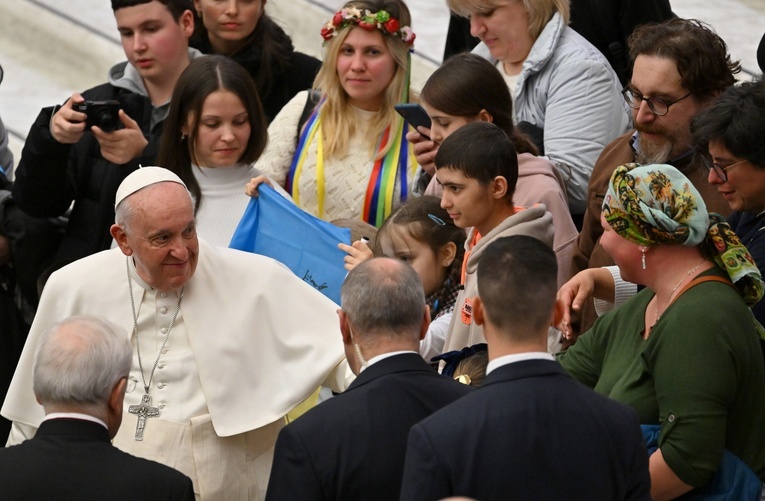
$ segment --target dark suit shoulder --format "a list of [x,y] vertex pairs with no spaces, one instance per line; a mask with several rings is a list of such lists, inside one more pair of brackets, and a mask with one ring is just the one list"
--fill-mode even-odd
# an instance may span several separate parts
[[554,361],[526,361],[504,366],[493,371],[476,391],[443,408],[414,426],[410,434],[406,467],[413,469],[406,473],[402,499],[420,499],[431,494],[421,492],[424,477],[430,477],[436,497],[458,494],[479,499],[496,499],[496,492],[513,492],[518,499],[648,499],[649,485],[646,454],[636,411],[596,393],[567,376]]
[[394,411],[396,404],[407,407],[420,400],[433,409],[441,407],[472,392],[474,388],[457,382],[438,373],[416,354],[405,354],[382,360],[364,370],[354,381],[346,391],[326,401],[310,410],[299,419],[287,425],[297,434],[314,432],[316,426],[323,426],[334,421],[346,422],[348,416],[373,406],[385,409],[389,404],[395,407],[380,411],[386,414]]
[[282,429],[277,440],[267,499],[396,499],[399,493],[408,433],[413,425],[437,410],[470,392],[470,388],[440,375],[427,365],[417,353],[396,355],[379,361],[363,371],[346,392],[319,405]]
[[104,429],[94,432],[92,427],[101,425],[88,422],[70,423],[54,423],[53,429],[44,422],[39,434],[32,439],[15,446],[0,450],[0,498],[7,500],[54,499],[127,501],[136,499],[159,500],[194,500],[193,483],[187,476],[165,465],[128,454],[112,446]]
[[[572,415],[590,415],[604,422],[621,423],[625,420],[637,422],[637,415],[634,410],[595,392],[569,377],[556,361],[525,361],[498,368],[487,377],[482,387],[448,405],[422,421],[422,425],[431,430],[436,430],[445,438],[457,428],[476,426],[495,417],[504,419],[547,410],[567,413],[566,421],[570,420]],[[479,409],[486,409],[487,414]],[[460,415],[460,419],[453,418]]]

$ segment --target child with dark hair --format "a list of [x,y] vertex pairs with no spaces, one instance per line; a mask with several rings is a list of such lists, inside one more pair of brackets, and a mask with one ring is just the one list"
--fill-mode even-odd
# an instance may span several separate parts
[[[454,132],[442,142],[435,159],[436,177],[444,189],[441,205],[448,213],[456,226],[467,229],[466,253],[460,280],[462,287],[455,306],[459,314],[453,315],[443,351],[457,350],[485,341],[482,327],[473,321],[472,297],[476,295],[475,273],[482,253],[489,244],[500,237],[515,235],[525,235],[535,237],[552,248],[554,231],[552,216],[543,206],[517,207],[512,201],[518,177],[518,163],[516,151],[512,142],[500,128],[488,122],[477,121],[465,125]],[[559,348],[559,331],[553,331],[548,349],[556,352]]]
[[459,289],[459,279],[464,253],[465,231],[453,223],[437,197],[422,196],[406,203],[393,212],[384,222],[377,234],[372,252],[365,243],[357,242],[351,247],[340,243],[340,248],[348,252],[346,268],[351,269],[364,260],[382,256],[398,259],[406,262],[415,269],[422,281],[427,303],[431,310],[431,323],[425,338],[420,343],[420,353],[427,362],[437,355],[441,354]]
[[[513,103],[509,89],[497,68],[485,59],[475,54],[464,53],[454,56],[442,64],[427,80],[420,95],[420,103],[431,119],[430,131],[426,131],[432,141],[427,144],[421,142],[413,147],[418,152],[418,161],[431,175],[436,171],[433,162],[440,143],[456,130],[468,123],[479,121],[490,122],[496,125],[508,136],[517,153],[518,177],[513,199],[515,205],[527,207],[536,204],[543,204],[553,217],[555,233],[553,242],[558,264],[558,285],[562,285],[570,276],[570,265],[578,234],[569,210],[565,184],[557,167],[549,159],[539,156],[536,148],[513,122]],[[442,190],[435,179],[431,179],[425,193],[441,196]],[[415,138],[418,133],[410,133],[408,138]],[[432,148],[423,153],[429,144]]]

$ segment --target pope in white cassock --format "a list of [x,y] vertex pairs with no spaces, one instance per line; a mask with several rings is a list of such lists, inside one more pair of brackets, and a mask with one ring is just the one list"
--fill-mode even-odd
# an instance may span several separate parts
[[277,262],[262,256],[210,246],[196,237],[192,200],[184,184],[174,173],[160,167],[144,167],[126,177],[116,194],[116,222],[110,230],[119,247],[81,259],[53,274],[46,285],[26,344],[1,413],[14,424],[7,444],[15,444],[33,436],[45,413],[36,401],[32,387],[33,358],[40,334],[51,324],[75,314],[103,315],[130,332],[135,351],[125,400],[124,420],[113,444],[124,451],[172,466],[192,478],[198,499],[263,499],[270,473],[274,444],[285,414],[310,395],[321,384],[342,392],[351,378],[338,338],[337,306]]

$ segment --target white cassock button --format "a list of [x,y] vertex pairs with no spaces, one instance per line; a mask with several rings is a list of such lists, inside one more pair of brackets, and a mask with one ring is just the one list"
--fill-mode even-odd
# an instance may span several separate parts
[[166,334],[167,332],[167,328],[164,327],[160,329],[160,331],[162,334]]
[[156,366],[160,369],[163,369],[165,367],[165,363],[161,363]]
[[160,409],[164,409],[166,406],[166,404],[164,403],[160,403],[159,406]]
[[160,310],[160,311],[162,314],[166,314],[168,312],[168,308],[164,307],[163,306]]
[[161,382],[157,384],[157,387],[160,389],[164,388],[164,383],[161,383]]
[[167,293],[165,292],[160,292],[160,297],[164,298],[167,297]]

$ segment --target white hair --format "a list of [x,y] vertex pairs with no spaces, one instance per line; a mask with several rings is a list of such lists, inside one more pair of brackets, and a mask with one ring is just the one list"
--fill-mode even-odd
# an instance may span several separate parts
[[126,332],[107,320],[99,317],[91,316],[74,316],[50,326],[43,335],[35,355],[33,388],[36,396],[44,404],[50,404],[77,407],[96,405],[107,402],[112,390],[119,380],[129,375],[132,359],[132,347]]

